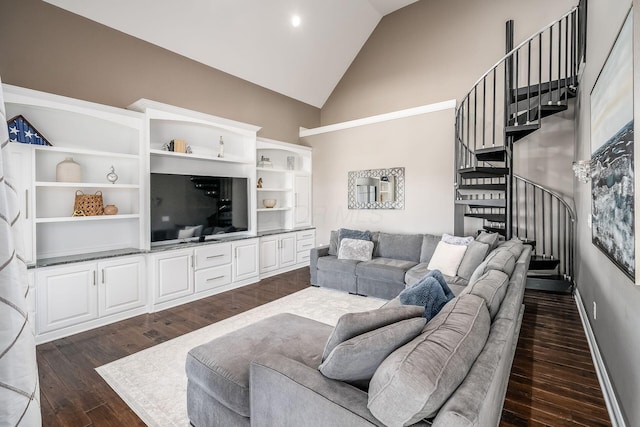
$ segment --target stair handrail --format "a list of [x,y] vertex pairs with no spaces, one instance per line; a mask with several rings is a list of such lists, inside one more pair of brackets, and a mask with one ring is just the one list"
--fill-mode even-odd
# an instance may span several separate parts
[[531,36],[526,39],[507,53],[481,76],[472,86],[472,88],[462,99],[458,106],[458,109],[462,107],[465,99],[469,98],[474,89],[493,71],[505,61],[515,54],[515,52],[520,49],[550,28],[572,14],[578,11],[578,6],[574,6],[571,10],[566,13],[559,18],[553,21]]
[[565,207],[569,213],[572,223],[575,223],[576,219],[575,211],[566,201],[563,195],[541,185],[528,179],[516,174],[513,174],[513,177],[539,189],[544,192],[551,195],[561,202]]

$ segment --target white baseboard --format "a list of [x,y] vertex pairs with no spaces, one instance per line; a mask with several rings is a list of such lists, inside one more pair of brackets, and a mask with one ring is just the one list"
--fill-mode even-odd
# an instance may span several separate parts
[[578,289],[576,288],[574,295],[585,333],[587,338],[596,372],[611,421],[613,427],[627,427],[616,397],[607,371],[605,366],[592,329],[588,317],[587,313]]

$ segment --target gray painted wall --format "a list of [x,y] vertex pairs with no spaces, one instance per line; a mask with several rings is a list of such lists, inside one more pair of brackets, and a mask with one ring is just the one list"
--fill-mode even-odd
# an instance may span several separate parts
[[[577,237],[578,241],[577,256],[577,278],[578,288],[589,317],[589,321],[593,330],[628,426],[640,426],[640,370],[637,365],[640,352],[640,288],[630,280],[598,249],[591,242],[591,230],[588,224],[591,208],[590,185],[575,182],[575,198],[577,210]],[[587,63],[580,84],[580,93],[577,105],[577,122],[576,159],[589,159],[591,155],[590,128],[590,93],[628,11],[632,1],[589,0],[587,49]],[[640,85],[638,43],[635,43],[635,75],[634,79],[635,95],[635,124],[640,123],[640,111],[638,91]],[[636,194],[636,265],[638,265],[638,208],[640,200],[637,195],[640,185],[636,174],[635,188]],[[635,0],[634,41],[638,40],[640,1]],[[597,303],[597,320],[593,315],[593,302]],[[637,154],[634,169],[638,170]]]
[[320,113],[319,109],[204,65],[39,0],[3,0],[0,4],[0,75],[5,83],[123,108],[140,98],[145,98],[261,126],[260,136],[297,143],[299,126],[310,127],[319,126]]
[[[313,147],[313,218],[317,231],[318,244],[328,243],[330,231],[342,227],[408,233],[430,233],[437,234],[453,232],[453,171],[454,109],[441,111],[303,138],[303,142]],[[377,209],[373,210],[347,209],[347,179],[349,171],[386,168],[405,167],[405,208],[396,210]]]

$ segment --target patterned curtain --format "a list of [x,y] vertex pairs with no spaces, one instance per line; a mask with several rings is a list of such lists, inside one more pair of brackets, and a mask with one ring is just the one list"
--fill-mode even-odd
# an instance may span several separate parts
[[22,239],[18,238],[21,225],[19,221],[20,214],[17,191],[8,178],[8,158],[7,151],[9,143],[5,109],[1,85],[0,88],[0,269],[0,426],[41,426],[41,419],[39,399],[39,387],[34,336],[28,323],[26,304],[26,295],[28,287],[26,266],[22,256]]

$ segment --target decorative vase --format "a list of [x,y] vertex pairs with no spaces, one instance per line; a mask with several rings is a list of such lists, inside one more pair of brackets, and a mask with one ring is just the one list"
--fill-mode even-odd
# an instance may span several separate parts
[[118,175],[116,174],[113,166],[111,166],[110,171],[106,176],[107,180],[113,184],[118,180]]
[[81,167],[78,163],[74,161],[72,157],[68,157],[56,165],[56,182],[82,182],[82,174]]
[[109,205],[104,206],[104,214],[107,215],[114,215],[118,213],[118,209],[117,206],[111,204]]

